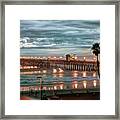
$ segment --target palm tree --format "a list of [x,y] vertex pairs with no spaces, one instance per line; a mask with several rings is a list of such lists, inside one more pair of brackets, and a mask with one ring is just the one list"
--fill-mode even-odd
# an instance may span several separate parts
[[94,43],[91,49],[92,49],[93,55],[94,53],[96,57],[97,55],[97,62],[98,74],[98,75],[100,79],[100,75],[99,64],[98,56],[100,53],[100,48],[99,43]]

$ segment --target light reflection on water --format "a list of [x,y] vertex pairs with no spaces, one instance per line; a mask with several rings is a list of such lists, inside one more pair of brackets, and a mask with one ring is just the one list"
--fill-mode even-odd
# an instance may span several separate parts
[[23,74],[22,72],[21,76],[21,80],[22,80],[26,79],[24,80],[31,79],[37,79],[37,76],[41,76],[42,78],[42,80],[49,81],[66,81],[81,80],[91,80],[98,79],[98,77],[95,72],[87,72],[83,71],[85,72],[75,71],[68,71],[70,72],[66,71],[63,73],[51,73],[49,72],[45,73],[41,74],[43,73],[33,74],[35,73],[31,74]]

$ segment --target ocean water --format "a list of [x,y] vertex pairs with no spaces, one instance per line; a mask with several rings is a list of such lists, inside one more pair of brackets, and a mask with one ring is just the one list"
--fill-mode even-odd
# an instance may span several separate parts
[[21,46],[20,53],[22,55],[39,55],[43,56],[53,55],[62,56],[66,54],[71,53],[79,55],[90,55],[92,54],[91,50],[92,44],[96,43],[97,41],[99,44],[100,40],[100,21],[98,20],[21,20],[20,23],[20,48]]
[[95,74],[97,75],[93,77],[93,75],[95,72],[85,72],[87,73],[85,78],[84,76],[83,78],[83,72],[77,71],[65,71],[65,72],[61,74],[57,73],[58,74],[53,74],[48,72],[45,74],[30,74],[32,75],[27,74],[23,75],[23,74],[20,76],[21,80],[20,82],[21,84],[25,82],[30,83],[35,83],[37,79],[38,76],[41,76],[43,81],[46,82],[52,82],[50,81],[61,82],[59,81],[64,82],[79,81],[85,80],[89,81],[90,80],[99,80],[99,78],[97,74],[97,73]]

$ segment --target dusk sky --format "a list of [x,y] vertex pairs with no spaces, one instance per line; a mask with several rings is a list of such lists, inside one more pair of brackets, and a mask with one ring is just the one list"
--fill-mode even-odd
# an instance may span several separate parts
[[21,51],[21,55],[29,55],[36,54],[43,55],[43,54],[47,56],[52,54],[55,55],[63,55],[68,53],[72,53],[81,55],[85,54],[86,55],[91,54],[91,47],[93,43],[100,42],[100,21],[98,20],[21,20],[20,23],[20,39]]

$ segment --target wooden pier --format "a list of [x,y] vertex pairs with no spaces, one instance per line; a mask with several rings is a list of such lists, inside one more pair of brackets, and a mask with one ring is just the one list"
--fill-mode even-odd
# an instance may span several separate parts
[[56,59],[58,60],[52,59],[40,59],[32,58],[34,59],[29,58],[25,59],[27,58],[22,58],[20,59],[21,71],[25,71],[23,70],[28,69],[35,70],[43,68],[49,69],[56,68],[60,68],[64,70],[70,70],[85,71],[97,71],[97,65],[96,61],[82,60],[77,60],[71,61]]

